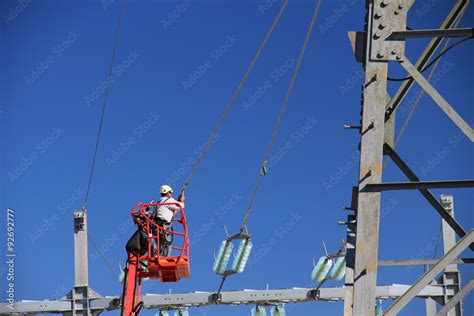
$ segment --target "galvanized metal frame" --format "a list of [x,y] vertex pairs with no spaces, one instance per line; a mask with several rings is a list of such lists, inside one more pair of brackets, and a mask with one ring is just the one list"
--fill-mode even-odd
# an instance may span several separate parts
[[[415,259],[411,260],[387,260],[379,261],[378,264],[379,267],[402,266],[412,266],[419,265],[423,266],[435,264],[438,260],[436,259]],[[474,262],[474,258],[457,258],[453,260],[451,264],[473,264]],[[445,228],[443,225],[443,231]],[[442,236],[445,236],[444,232]],[[452,230],[450,227],[448,229]],[[444,220],[443,223],[444,224]]]
[[[143,307],[150,309],[176,309],[180,307],[199,307],[219,305],[274,305],[284,303],[318,302],[337,301],[344,300],[344,288],[340,287],[333,288],[321,288],[317,291],[313,288],[274,289],[260,290],[226,291],[219,293],[219,300],[216,300],[216,292],[199,292],[172,294],[152,294],[142,295]],[[25,313],[29,314],[42,313],[61,313],[65,314],[70,313],[72,309],[70,300],[63,298],[64,299],[49,301],[25,301],[16,303],[14,313]],[[119,310],[120,297],[115,296],[113,297],[102,297],[91,299],[90,304],[91,313],[96,314],[104,311]],[[405,293],[410,286],[408,285],[391,285],[389,286],[378,286],[376,289],[376,297],[380,299],[396,299]],[[441,298],[445,295],[443,289],[437,286],[427,286],[416,296],[421,298],[434,297]],[[5,306],[7,304],[0,304],[0,314],[13,312]]]
[[402,295],[384,312],[384,316],[395,316],[399,312],[424,288],[440,273],[458,256],[472,243],[474,242],[474,230],[471,230],[435,264],[427,271]]
[[[373,315],[375,311],[375,299],[398,299],[385,313],[392,316],[415,296],[428,299],[433,313],[436,309],[435,300],[446,305],[437,313],[444,316],[451,307],[457,306],[464,295],[472,289],[472,279],[465,288],[452,293],[442,287],[428,285],[431,279],[444,269],[449,273],[457,273],[456,263],[473,263],[473,258],[456,259],[457,255],[467,246],[474,250],[472,229],[468,234],[428,189],[433,187],[460,186],[460,182],[422,182],[392,148],[393,140],[395,112],[415,81],[431,96],[436,103],[473,142],[474,134],[472,129],[436,91],[420,73],[440,45],[442,37],[457,37],[472,34],[472,29],[449,30],[467,6],[469,0],[458,0],[439,30],[406,30],[406,15],[414,0],[366,0],[367,15],[365,33],[358,32],[354,38],[354,46],[358,61],[363,62],[365,74],[363,90],[359,181],[354,194],[351,209],[357,212],[348,216],[346,284],[344,288],[300,288],[276,290],[220,292],[218,301],[214,292],[201,292],[181,294],[147,295],[142,296],[145,308],[160,308],[169,309],[185,306],[209,306],[219,304],[237,305],[242,304],[252,304],[263,305],[294,302],[325,301],[345,300],[344,315]],[[440,261],[426,260],[378,261],[378,238],[380,210],[380,191],[387,189],[410,188],[419,190],[428,201],[443,218],[443,232],[449,236],[451,230],[463,239],[445,254]],[[62,313],[68,315],[95,315],[107,310],[119,309],[120,297],[102,297],[89,288],[87,260],[87,213],[83,211],[75,212],[75,285],[71,292],[59,300],[49,301],[28,301],[15,303],[15,313]],[[399,265],[434,264],[413,286],[376,286],[378,266]],[[390,99],[386,93],[388,61],[398,61],[412,77],[402,83],[396,94]],[[388,155],[409,179],[411,183],[381,183],[383,154]],[[435,35],[414,66],[404,55],[405,39]],[[0,313],[11,312],[4,304],[0,304]],[[464,185],[472,186],[472,180],[468,180]]]
[[[379,47],[376,54],[372,52],[373,38],[382,39],[383,34],[377,31],[382,24],[389,25],[390,17],[376,12],[376,7],[380,7],[381,0],[367,1],[366,32],[367,36],[364,68],[365,74],[362,105],[362,120],[360,150],[359,189],[357,201],[357,219],[353,291],[352,307],[348,301],[345,302],[345,312],[349,315],[375,315],[375,293],[377,273],[379,216],[380,216],[380,192],[363,192],[359,190],[368,184],[381,182],[383,155],[384,131],[384,106],[379,106],[387,103],[386,87],[387,83],[387,61],[381,60],[373,60],[371,55],[375,54],[377,58],[385,54]],[[377,13],[381,17],[378,19],[374,18]],[[374,20],[378,20],[376,26]]]
[[411,190],[430,189],[453,188],[463,188],[474,187],[474,180],[447,180],[443,181],[424,181],[402,182],[390,182],[374,184],[367,184],[363,189],[364,192],[377,192],[399,190]]
[[[474,287],[474,278],[473,278],[458,292],[451,298],[451,300],[446,303],[445,304],[436,314],[436,316],[446,316],[452,309],[456,307],[456,306],[460,306],[461,301],[465,295],[466,296]],[[461,308],[459,307],[459,311],[455,311],[458,313],[453,315],[460,315]]]
[[[373,315],[375,311],[375,300],[374,289],[376,285],[380,211],[380,192],[385,190],[418,189],[430,203],[462,239],[465,246],[474,249],[474,245],[464,230],[446,210],[428,189],[435,188],[474,187],[474,180],[422,182],[401,159],[392,148],[394,132],[394,115],[396,107],[400,104],[415,80],[422,88],[461,130],[473,141],[474,134],[471,128],[421,74],[420,70],[427,64],[441,42],[441,37],[472,36],[472,29],[445,30],[453,26],[467,5],[467,1],[458,1],[442,25],[441,30],[406,31],[406,13],[414,1],[366,0],[367,14],[366,18],[365,41],[358,40],[364,43],[365,57],[363,64],[365,75],[362,97],[362,119],[360,149],[360,164],[356,216],[357,214],[355,261],[353,287],[346,287],[346,297],[352,301],[345,301],[344,315]],[[387,65],[388,61],[398,61],[412,77],[403,83],[394,97],[389,100],[386,96]],[[381,183],[382,170],[381,161],[382,152],[388,154],[412,182],[408,183]],[[425,50],[415,66],[411,64],[405,55],[405,39],[436,35]],[[409,293],[398,299],[391,311],[402,305],[400,301],[407,303],[415,296]],[[425,286],[429,283],[418,282],[410,290]],[[381,121],[380,110],[384,104],[388,105]],[[356,47],[356,42],[352,36],[356,53],[360,57],[360,51]],[[432,266],[439,268],[445,257]],[[350,267],[345,271],[350,271]]]
[[[461,289],[461,277],[458,268],[457,262],[451,262],[444,270],[444,272],[440,278],[440,282],[445,289],[445,296],[442,303],[443,307],[441,310],[446,307],[447,303],[451,301]],[[443,251],[445,255],[446,253],[456,245],[456,235],[452,228],[442,219],[442,229]],[[454,197],[451,195],[440,195],[440,202],[449,214],[454,217]],[[447,314],[450,316],[462,316],[462,302],[460,301],[447,310]]]

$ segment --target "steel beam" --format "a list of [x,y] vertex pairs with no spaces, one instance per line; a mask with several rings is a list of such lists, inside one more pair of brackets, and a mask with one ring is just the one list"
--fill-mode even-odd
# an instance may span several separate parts
[[467,122],[459,115],[428,81],[424,77],[415,67],[409,60],[406,56],[403,56],[400,62],[402,66],[410,75],[432,99],[456,125],[473,143],[474,141],[474,132]]
[[[425,266],[426,265],[430,265],[434,264],[439,261],[435,259],[418,259],[414,260],[387,260],[379,261],[378,264],[379,267],[400,266],[404,266],[421,265]],[[450,263],[453,264],[473,264],[474,262],[474,258],[456,258]]]
[[[239,305],[256,304],[291,303],[314,302],[339,301],[344,299],[344,287],[335,287],[333,288],[320,288],[317,292],[312,288],[302,288],[267,290],[249,290],[220,292],[220,301],[215,301],[215,292],[203,292],[168,294],[152,294],[142,295],[141,299],[144,303],[144,308],[163,308],[194,307],[215,305],[219,304],[224,305]],[[41,313],[69,313],[72,309],[70,300],[55,300],[53,301],[24,301],[16,302],[14,310],[9,309],[5,303],[0,304],[0,314],[7,313],[26,313],[30,314]],[[411,286],[407,285],[391,285],[389,286],[378,286],[376,289],[376,297],[379,299],[394,299],[402,295]],[[91,301],[91,309],[93,313],[108,310],[115,310],[119,309],[120,297],[112,297],[98,298]],[[443,297],[444,293],[442,288],[437,286],[427,286],[416,296],[421,298],[434,297]]]
[[84,209],[80,211],[74,211],[74,258],[75,266],[74,264],[75,278],[75,286],[78,287],[88,286],[88,251],[87,218],[87,213]]
[[[447,224],[445,220],[442,220],[442,233],[443,249],[443,253],[446,254],[456,243],[456,238],[454,230]],[[440,202],[448,213],[454,218],[454,197],[451,195],[445,195],[441,194],[440,197]],[[453,263],[446,268],[445,272],[457,272],[458,270],[457,265]]]
[[467,285],[462,288],[456,295],[452,297],[450,301],[445,304],[438,312],[435,316],[446,316],[451,309],[460,303],[464,296],[466,296],[474,287],[474,278],[469,281]]
[[[445,295],[443,305],[444,305],[454,297],[461,289],[461,279],[457,264],[452,263],[446,267],[442,276],[441,277],[443,285],[445,289]],[[456,238],[455,233],[451,227],[442,219],[442,229],[443,251],[445,255],[456,243]],[[454,197],[451,195],[440,195],[440,202],[446,210],[454,219]],[[447,316],[462,316],[462,308],[461,302],[448,312]]]
[[[321,288],[315,297],[314,289],[308,288],[302,288],[271,290],[249,290],[239,291],[221,292],[219,303],[225,305],[267,304],[308,302],[313,301],[338,301],[344,299],[344,288],[338,287],[333,288]],[[212,300],[212,293],[208,292],[198,292],[200,293],[144,295],[142,299],[145,308],[157,308],[179,306],[203,306],[215,304]],[[398,297],[404,293],[409,287],[404,285],[395,285],[393,286],[378,286],[376,290],[376,297],[382,299]],[[439,287],[429,286],[418,297],[436,297],[443,292]]]
[[89,287],[88,272],[88,236],[87,211],[84,207],[82,210],[76,211],[74,213],[74,259],[75,281],[74,288],[62,298],[62,299],[71,301],[71,309],[67,312],[62,312],[66,316],[89,316],[95,313],[94,312],[91,307],[91,301],[93,300],[103,298]]
[[470,37],[474,36],[474,28],[464,28],[460,29],[440,29],[418,30],[394,31],[388,38],[388,40],[401,40],[417,38],[434,37],[452,38],[459,37]]
[[[71,300],[65,299],[61,299],[59,300],[33,301],[34,300],[15,302],[13,310],[7,307],[6,304],[0,304],[0,314],[11,314],[15,313],[26,314],[34,314],[55,313],[70,314],[80,306],[75,306]],[[91,301],[90,308],[90,313],[95,314],[108,310],[115,310],[119,309],[120,297],[101,297]]]
[[[386,107],[385,120],[387,122],[392,114],[403,100],[413,85],[415,79],[410,79],[403,82],[400,87],[392,98]],[[439,29],[448,29],[452,27],[457,20],[463,13],[469,2],[468,0],[458,0],[446,18],[441,25]],[[419,70],[423,69],[424,67],[429,61],[442,42],[442,38],[433,38],[427,46],[419,58],[416,64],[416,68]]]
[[425,287],[447,266],[469,246],[474,242],[474,230],[471,230],[446,254],[442,258],[420,277],[417,281],[386,310],[383,315],[386,316],[395,316]]
[[474,187],[474,180],[448,180],[446,181],[424,181],[402,182],[381,183],[375,184],[370,184],[366,185],[363,189],[364,192],[376,192],[398,190],[413,190],[428,189],[451,188],[463,188]]
[[425,302],[426,316],[435,316],[437,307],[436,304],[436,300],[435,301],[432,297],[425,299]]
[[[444,207],[432,193],[427,189],[419,189],[420,192],[425,198],[435,209],[439,214],[453,229],[459,237],[465,236],[466,232],[456,220],[449,214]],[[398,167],[406,176],[409,180],[414,181],[421,181],[416,175],[394,150],[394,149],[385,143],[384,148],[384,153],[387,154]],[[474,250],[474,245],[471,245],[469,249]]]
[[[367,35],[366,55],[364,67],[365,73],[364,80],[362,110],[362,123],[360,147],[359,188],[357,211],[355,259],[353,298],[353,316],[375,315],[375,294],[377,273],[380,208],[380,192],[364,192],[360,189],[371,183],[380,183],[382,173],[384,129],[384,106],[387,102],[387,61],[375,61],[370,58],[372,41],[376,32],[372,24],[375,13],[375,6],[380,6],[380,0],[366,1],[367,11],[367,23],[366,27]],[[388,15],[383,18],[390,19]]]

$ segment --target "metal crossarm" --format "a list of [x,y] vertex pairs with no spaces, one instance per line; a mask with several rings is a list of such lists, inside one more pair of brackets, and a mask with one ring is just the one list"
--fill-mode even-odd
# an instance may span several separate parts
[[451,37],[449,38],[458,37],[470,37],[474,36],[473,29],[471,28],[464,28],[462,29],[446,29],[418,30],[396,31],[392,32],[388,39],[391,40],[402,40],[415,38],[434,37]]
[[[430,265],[434,264],[439,261],[435,259],[415,259],[411,260],[387,260],[379,261],[378,265],[379,267],[384,266],[403,266],[424,265]],[[457,258],[452,261],[452,264],[473,264],[474,262],[474,258]]]
[[363,192],[376,192],[396,190],[413,190],[428,189],[451,188],[463,188],[474,187],[474,180],[448,180],[446,181],[424,181],[402,182],[381,183],[375,184],[369,184],[364,187]]
[[[260,304],[264,305],[282,303],[289,303],[339,301],[344,299],[344,287],[335,287],[331,288],[321,288],[316,291],[312,288],[271,289],[267,290],[224,291],[219,294],[219,301],[215,300],[215,292],[202,292],[167,294],[154,294],[142,295],[143,307],[149,309],[176,309],[180,307],[198,307],[216,305],[237,305]],[[9,309],[5,304],[0,304],[0,313],[26,313],[30,314],[41,313],[67,313],[71,311],[71,302],[67,300],[54,300],[52,301],[25,301],[17,302],[13,310]],[[120,297],[101,297],[91,300],[90,308],[94,314],[102,311],[119,309]],[[379,299],[395,299],[404,293],[411,286],[407,285],[388,285],[376,287],[376,297]],[[444,293],[443,288],[436,286],[428,286],[421,291],[417,296],[421,298],[434,297],[443,297]]]

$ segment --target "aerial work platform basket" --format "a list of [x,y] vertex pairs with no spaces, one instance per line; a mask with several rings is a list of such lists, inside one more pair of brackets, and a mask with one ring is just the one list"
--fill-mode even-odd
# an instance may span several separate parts
[[[128,258],[123,281],[124,285],[124,289],[122,299],[122,315],[131,315],[139,311],[142,305],[140,301],[140,292],[141,284],[143,279],[157,279],[163,282],[176,282],[183,278],[189,278],[190,274],[189,261],[189,245],[187,224],[185,214],[183,209],[179,203],[152,203],[144,204],[140,202],[132,209],[133,222],[139,227],[137,231],[127,244]],[[179,211],[175,212],[172,220],[169,226],[161,222],[155,217],[157,208],[165,205],[175,205],[179,207]],[[172,251],[164,256],[162,249],[168,245]]]
[[[139,203],[132,209],[132,216],[140,231],[147,236],[147,253],[138,257],[139,261],[143,262],[147,262],[147,268],[139,273],[140,278],[146,278],[159,279],[163,282],[176,282],[183,278],[188,278],[190,273],[189,266],[189,246],[187,224],[185,214],[183,209],[179,203],[155,203],[145,204]],[[152,216],[154,209],[166,205],[175,205],[179,207],[179,211],[174,214],[171,224],[171,227],[167,229],[161,226],[159,222]],[[164,239],[170,237],[173,244],[171,247],[171,255],[167,256],[161,256],[160,251]]]

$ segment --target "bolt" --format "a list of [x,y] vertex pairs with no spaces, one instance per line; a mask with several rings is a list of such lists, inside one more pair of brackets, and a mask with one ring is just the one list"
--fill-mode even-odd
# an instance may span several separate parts
[[397,10],[395,10],[394,15],[399,15],[400,12]]
[[379,51],[378,50],[376,57],[379,59],[383,58],[385,56]]
[[383,0],[384,1],[381,1],[380,5],[383,9],[384,8],[390,4],[390,0]]
[[396,58],[398,60],[402,59],[401,58],[400,55],[396,50],[392,50],[390,53],[395,56],[396,55],[395,59]]
[[378,12],[377,11],[374,15],[374,19],[376,19],[376,20],[381,18],[382,16],[382,14]]
[[380,25],[379,23],[378,29],[383,30],[385,28],[386,28],[387,25],[385,23],[381,23]]
[[380,35],[378,33],[374,33],[373,38],[375,40],[379,39],[380,37]]

